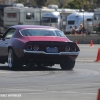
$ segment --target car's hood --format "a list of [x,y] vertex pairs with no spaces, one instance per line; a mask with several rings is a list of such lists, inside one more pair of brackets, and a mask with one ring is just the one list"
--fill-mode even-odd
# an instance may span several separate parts
[[66,42],[70,42],[70,40],[66,37],[61,37],[49,36],[37,36],[31,37],[33,36],[28,36],[29,41],[53,41]]

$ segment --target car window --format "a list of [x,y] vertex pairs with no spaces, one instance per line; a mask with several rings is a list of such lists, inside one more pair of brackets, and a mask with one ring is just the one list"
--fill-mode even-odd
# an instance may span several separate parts
[[16,30],[17,29],[12,29],[14,28],[11,29],[6,33],[5,38],[11,38],[13,34]]
[[25,29],[20,31],[23,36],[55,36],[66,37],[62,31],[58,30],[54,30],[40,29]]
[[54,35],[53,31],[41,29],[25,29],[21,31],[22,35],[25,36],[55,36],[55,33]]
[[62,31],[56,30],[55,31],[57,36],[64,37],[66,37]]

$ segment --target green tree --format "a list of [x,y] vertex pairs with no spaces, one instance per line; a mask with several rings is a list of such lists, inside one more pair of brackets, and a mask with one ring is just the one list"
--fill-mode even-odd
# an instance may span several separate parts
[[15,2],[20,3],[26,4],[27,2],[28,1],[29,1],[29,2],[31,5],[40,6],[44,6],[53,5],[57,5],[61,8],[63,8],[64,5],[67,4],[68,1],[72,1],[72,0],[18,0]]
[[[21,3],[26,4],[27,3],[32,4],[30,5],[36,6],[36,1],[34,0],[17,0],[16,3]],[[30,2],[28,2],[28,1],[29,1]]]
[[[84,8],[84,10],[93,9],[94,8],[94,0],[74,0],[72,1],[71,1],[63,7],[65,8],[69,8],[76,9],[80,9]],[[98,1],[96,0],[95,0],[96,3]],[[98,0],[99,1],[100,3],[100,0]]]
[[79,0],[74,0],[72,1],[71,1],[64,5],[64,9],[65,8],[77,9],[81,9],[82,7],[82,2]]
[[37,5],[40,6],[45,6],[45,3],[48,1],[46,0],[35,0]]
[[93,8],[95,8],[100,7],[100,0],[17,0],[16,2],[19,3],[23,3],[24,4],[28,2],[26,1],[29,1],[31,5],[40,6],[47,6],[51,4],[54,4],[59,6],[59,8],[68,8],[77,9],[81,9],[82,8],[82,4],[83,2],[84,1],[84,9],[87,10]]
[[96,7],[100,7],[100,0],[95,0],[96,6]]
[[59,8],[63,8],[64,4],[67,4],[68,0],[57,0],[57,6],[58,4]]

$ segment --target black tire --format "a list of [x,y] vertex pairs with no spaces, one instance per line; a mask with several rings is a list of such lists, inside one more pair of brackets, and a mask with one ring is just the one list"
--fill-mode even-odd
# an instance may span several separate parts
[[60,67],[64,70],[72,70],[74,68],[75,64],[75,60],[73,61],[66,61],[60,64]]
[[19,60],[17,56],[15,54],[12,48],[11,47],[8,51],[8,67],[13,70],[20,69],[22,68],[22,62],[20,61]]

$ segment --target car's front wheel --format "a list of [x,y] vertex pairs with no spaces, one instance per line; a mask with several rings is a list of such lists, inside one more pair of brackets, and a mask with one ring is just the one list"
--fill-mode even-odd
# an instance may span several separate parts
[[22,63],[20,62],[18,58],[15,54],[12,48],[11,47],[8,51],[8,64],[9,68],[15,70],[13,69],[18,69],[22,67]]
[[75,64],[75,60],[73,61],[66,61],[61,63],[60,66],[63,70],[72,70],[74,68]]

